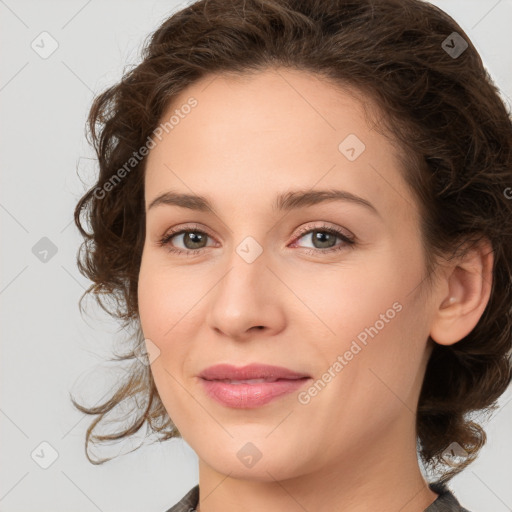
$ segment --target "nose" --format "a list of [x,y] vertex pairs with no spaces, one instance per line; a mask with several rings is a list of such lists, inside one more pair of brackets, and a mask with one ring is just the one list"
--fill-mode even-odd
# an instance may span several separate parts
[[285,322],[284,305],[286,288],[276,276],[274,271],[268,267],[268,260],[262,255],[250,263],[235,254],[230,260],[230,266],[208,295],[206,322],[208,327],[225,336],[238,340],[242,340],[252,337],[256,332],[270,336],[276,334],[284,328]]

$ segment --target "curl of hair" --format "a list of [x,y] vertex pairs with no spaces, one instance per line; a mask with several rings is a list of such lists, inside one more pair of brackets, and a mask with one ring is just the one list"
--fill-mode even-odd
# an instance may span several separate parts
[[[86,408],[71,400],[83,413],[100,415],[87,430],[86,451],[96,424],[121,403],[142,395],[145,405],[134,407],[136,418],[132,425],[116,434],[92,437],[99,442],[130,436],[146,423],[164,439],[181,436],[162,405],[148,366],[135,357],[143,340],[139,322],[137,298],[138,275],[145,235],[144,166],[146,159],[132,160],[134,152],[146,144],[174,97],[194,81],[216,74],[248,75],[270,68],[284,67],[311,73],[359,97],[368,115],[375,114],[376,128],[393,142],[401,159],[403,176],[418,200],[421,213],[421,232],[425,255],[427,284],[431,282],[438,258],[446,254],[461,255],[484,236],[491,242],[494,255],[493,278],[490,300],[476,327],[463,339],[449,347],[434,343],[419,398],[416,423],[419,451],[423,463],[440,474],[439,481],[447,481],[473,461],[486,440],[484,429],[469,417],[471,413],[492,411],[511,381],[512,311],[512,201],[505,192],[512,186],[512,117],[468,36],[450,16],[437,7],[418,0],[200,0],[173,14],[145,41],[141,63],[124,74],[121,81],[95,97],[88,118],[88,140],[94,147],[100,164],[97,182],[77,203],[74,220],[84,239],[77,256],[79,271],[94,282],[81,299],[91,292],[104,310],[121,321],[138,329],[131,351],[117,359],[134,360],[127,380],[121,383],[111,398],[97,407]],[[443,41],[455,31],[469,44],[461,55],[453,59],[443,48]],[[455,441],[469,454],[460,464],[447,464],[442,452]],[[82,228],[81,214],[85,212],[91,233]],[[129,161],[132,168],[119,180],[120,171]]]

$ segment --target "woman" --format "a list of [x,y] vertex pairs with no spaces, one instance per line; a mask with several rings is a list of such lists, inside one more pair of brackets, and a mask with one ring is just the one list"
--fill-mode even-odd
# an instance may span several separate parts
[[[90,289],[105,309],[136,330],[131,349],[117,359],[134,359],[130,376],[106,403],[90,408],[74,403],[82,412],[98,415],[87,432],[86,443],[128,437],[147,424],[164,439],[183,437],[199,456],[199,483],[170,510],[226,511],[465,511],[446,484],[473,461],[486,440],[483,429],[466,413],[492,409],[511,381],[512,214],[512,120],[469,38],[455,21],[440,9],[420,1],[213,0],[196,2],[168,18],[149,39],[141,63],[95,100],[88,121],[100,166],[98,181],[77,204],[74,218],[85,240],[78,268],[95,283]],[[133,422],[120,432],[90,438],[94,428],[110,412],[136,398]],[[427,483],[418,462],[418,456],[435,477]],[[81,211],[86,210],[92,232],[82,229]],[[116,309],[106,306],[102,295],[116,304]]]

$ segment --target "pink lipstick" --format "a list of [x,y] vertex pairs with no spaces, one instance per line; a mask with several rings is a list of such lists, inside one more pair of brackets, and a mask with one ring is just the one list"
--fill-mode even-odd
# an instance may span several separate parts
[[254,408],[264,405],[277,398],[290,393],[298,389],[311,379],[309,375],[278,366],[258,364],[253,364],[239,368],[228,364],[219,364],[205,369],[198,375],[208,396],[226,406],[234,408]]

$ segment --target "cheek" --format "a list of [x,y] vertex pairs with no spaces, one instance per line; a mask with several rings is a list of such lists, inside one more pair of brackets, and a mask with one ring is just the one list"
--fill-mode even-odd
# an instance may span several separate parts
[[379,377],[390,385],[400,388],[407,387],[414,379],[420,366],[425,340],[424,304],[418,298],[422,269],[420,255],[408,253],[406,260],[400,252],[394,252],[388,247],[374,253],[355,269],[333,272],[331,281],[324,290],[330,290],[323,297],[319,291],[312,288],[307,293],[309,304],[318,306],[319,316],[330,329],[322,329],[327,333],[322,346],[324,360],[332,365],[341,354],[346,364],[340,374],[345,375],[338,381],[347,384],[357,380],[357,386],[363,386],[365,392],[377,392],[376,386],[384,387]]
[[189,383],[183,381],[187,374],[184,370],[187,364],[190,346],[187,342],[188,337],[185,331],[189,328],[192,316],[187,314],[188,304],[186,289],[181,286],[179,275],[172,279],[172,287],[170,283],[170,277],[157,265],[147,257],[141,264],[141,268],[139,276],[138,293],[140,322],[145,338],[150,340],[157,347],[158,355],[151,364],[151,373],[163,405],[171,419],[183,437],[183,431],[188,432],[190,428],[187,423],[187,418],[198,416],[198,411],[192,411],[194,403],[189,394],[184,388],[190,388]]
[[160,338],[157,328],[161,323],[162,314],[161,299],[161,284],[156,278],[156,272],[152,271],[150,265],[144,259],[139,273],[138,286],[138,300],[139,314],[141,325],[145,338],[149,338],[153,340]]
[[[310,282],[309,289],[304,291],[304,296],[308,296],[308,303],[317,305],[320,315],[331,328],[330,338],[352,339],[376,323],[380,333],[388,329],[389,323],[399,323],[404,300],[411,288],[403,278],[403,274],[412,273],[417,274],[417,269],[407,268],[400,261],[399,257],[389,251],[382,250],[359,260],[354,268],[343,268],[338,271],[334,270],[324,282],[324,287],[320,289],[314,285],[316,280]],[[364,333],[360,338],[364,339]]]
[[188,315],[197,299],[190,281],[179,270],[167,268],[152,255],[143,257],[139,274],[138,285],[138,298],[139,312],[142,329],[146,338],[154,339],[158,346],[166,340],[175,338],[182,324],[190,321]]
[[180,383],[192,373],[190,352],[193,347],[191,340],[195,338],[198,326],[203,325],[199,317],[201,310],[196,306],[200,298],[205,293],[201,290],[197,290],[190,278],[178,269],[166,268],[152,257],[143,258],[139,275],[138,292],[140,324],[145,338],[150,340],[157,348],[158,357],[154,359],[151,368],[155,382],[161,392],[162,398],[167,397],[179,396],[181,389]]

